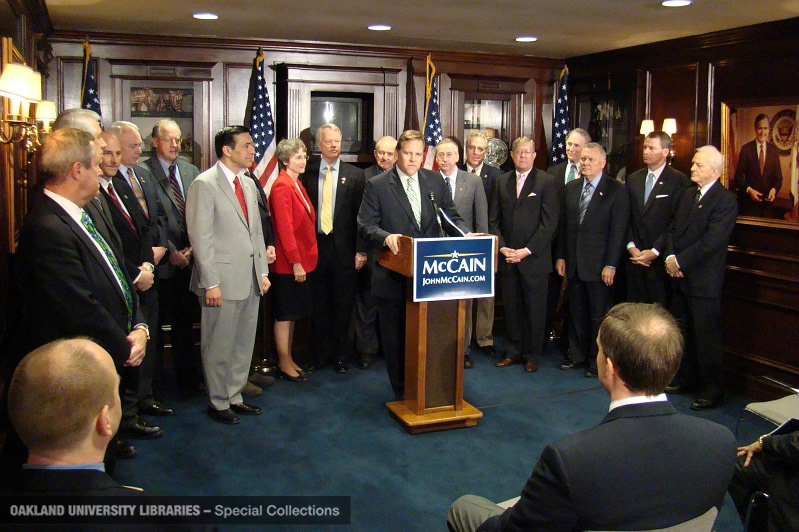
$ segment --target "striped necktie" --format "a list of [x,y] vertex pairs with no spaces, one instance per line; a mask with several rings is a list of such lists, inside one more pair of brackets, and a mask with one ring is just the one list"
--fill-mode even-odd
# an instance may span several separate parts
[[128,315],[127,318],[127,331],[132,327],[133,304],[133,300],[130,287],[120,267],[119,262],[107,243],[99,233],[92,220],[86,212],[82,210],[81,221],[92,238],[99,246],[108,260],[117,279],[122,289]]
[[412,209],[417,224],[421,229],[421,208],[419,196],[416,192],[415,181],[414,177],[409,177],[407,183],[406,189],[406,193]]
[[109,181],[107,191],[109,196],[123,216],[131,228],[135,233],[136,229],[135,226],[130,216],[121,203],[116,193],[112,183]]
[[176,166],[174,163],[169,166],[169,179],[172,191],[175,197],[176,202],[181,218],[181,223],[184,228],[186,225],[185,211],[186,209],[185,200],[177,180],[176,171]]
[[128,180],[142,210],[145,216],[149,219],[149,214],[145,197],[140,183],[132,168],[128,168],[127,171]]
[[579,203],[579,221],[580,225],[582,224],[584,219],[587,208],[590,202],[590,197],[593,186],[586,178],[586,183],[580,198]]

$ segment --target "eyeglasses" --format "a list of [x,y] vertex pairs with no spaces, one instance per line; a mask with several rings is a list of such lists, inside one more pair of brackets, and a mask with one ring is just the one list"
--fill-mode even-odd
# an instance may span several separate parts
[[166,144],[175,145],[180,145],[181,143],[181,139],[180,137],[174,138],[165,138],[157,137],[160,143],[161,142],[162,142]]
[[517,155],[521,155],[528,156],[532,155],[534,152],[530,150],[517,150],[515,152]]

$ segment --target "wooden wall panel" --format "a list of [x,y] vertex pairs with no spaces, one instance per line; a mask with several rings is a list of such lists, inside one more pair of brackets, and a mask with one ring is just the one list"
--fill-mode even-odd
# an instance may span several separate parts
[[656,130],[661,128],[664,118],[676,118],[678,129],[673,138],[673,144],[675,155],[673,166],[687,174],[690,170],[691,162],[694,150],[697,145],[696,133],[697,129],[697,93],[698,73],[697,64],[686,64],[654,69],[650,70],[651,77],[650,100],[650,118],[654,121]]

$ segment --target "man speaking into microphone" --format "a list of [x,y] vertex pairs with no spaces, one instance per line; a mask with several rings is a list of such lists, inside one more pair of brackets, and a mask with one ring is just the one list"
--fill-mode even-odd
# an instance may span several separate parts
[[[366,184],[364,195],[358,216],[359,233],[371,246],[389,250],[396,254],[399,250],[399,237],[403,235],[414,238],[435,237],[440,235],[441,229],[451,236],[460,236],[469,231],[459,215],[441,175],[420,168],[425,147],[422,135],[419,131],[407,130],[399,138],[397,145],[397,159],[395,167],[390,171],[370,179]],[[404,355],[406,278],[377,264],[373,271],[371,283],[373,294],[377,300],[381,339],[389,378],[397,400],[404,398],[404,377],[405,359]],[[434,203],[453,222],[440,224]]]

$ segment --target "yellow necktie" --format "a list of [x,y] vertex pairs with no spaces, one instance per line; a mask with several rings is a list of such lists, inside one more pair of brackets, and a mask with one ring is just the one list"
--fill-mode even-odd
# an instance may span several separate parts
[[321,230],[326,235],[333,231],[333,214],[332,210],[333,196],[333,180],[331,167],[327,166],[323,184],[323,189],[321,213]]

